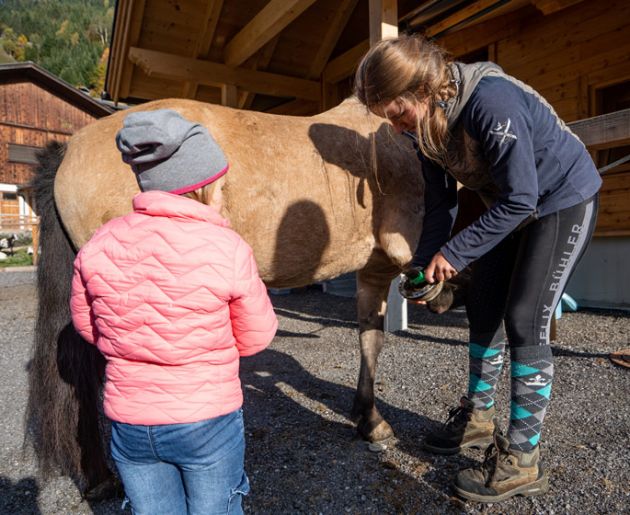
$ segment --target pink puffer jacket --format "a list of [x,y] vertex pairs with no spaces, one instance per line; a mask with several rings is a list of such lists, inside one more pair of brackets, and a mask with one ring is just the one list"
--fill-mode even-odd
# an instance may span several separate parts
[[133,200],[134,213],[107,222],[77,254],[72,287],[71,308],[74,325],[84,339],[96,345],[106,358],[105,413],[109,418],[124,423],[150,425],[194,422],[233,412],[243,404],[239,375],[239,356],[248,356],[263,350],[271,341],[277,329],[277,321],[264,285],[259,277],[251,249],[238,234],[226,227],[229,223],[211,208],[191,199],[157,191],[137,194]]

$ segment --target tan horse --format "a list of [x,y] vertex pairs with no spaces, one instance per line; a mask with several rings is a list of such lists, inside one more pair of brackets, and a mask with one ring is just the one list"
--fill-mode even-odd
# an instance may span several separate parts
[[[389,283],[411,259],[422,228],[424,187],[417,157],[408,138],[394,135],[383,120],[375,117],[355,100],[348,100],[335,109],[313,117],[283,117],[184,100],[163,100],[145,104],[131,110],[174,109],[189,119],[205,125],[225,151],[231,168],[220,184],[224,200],[223,214],[252,247],[263,279],[272,288],[305,285],[351,271],[358,271],[358,308],[361,354],[361,368],[352,414],[361,435],[374,442],[392,436],[392,429],[375,408],[373,389],[377,358],[384,342],[383,320]],[[40,438],[38,448],[48,466],[65,460],[62,470],[95,485],[103,474],[92,471],[84,450],[72,448],[71,439],[93,438],[95,412],[89,404],[96,398],[92,391],[81,405],[88,386],[77,377],[99,372],[98,358],[73,353],[90,353],[64,343],[63,338],[71,329],[66,307],[53,328],[49,311],[54,302],[50,281],[68,283],[69,272],[55,273],[60,257],[52,255],[54,245],[45,232],[53,233],[54,220],[50,216],[55,207],[75,250],[83,245],[103,222],[131,211],[131,198],[139,191],[132,171],[122,162],[114,138],[128,112],[119,112],[86,127],[72,137],[54,179],[54,206],[46,197],[53,176],[40,177],[38,200],[42,217],[42,258],[39,275],[40,305],[29,408],[31,431]],[[55,405],[63,404],[67,417],[55,415]],[[72,348],[71,358],[59,358]],[[69,285],[58,287],[67,295]],[[66,455],[74,456],[72,464]]]

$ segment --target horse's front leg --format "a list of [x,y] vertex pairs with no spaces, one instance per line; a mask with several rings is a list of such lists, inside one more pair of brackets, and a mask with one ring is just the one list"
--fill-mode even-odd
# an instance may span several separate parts
[[384,319],[386,308],[386,301],[390,283],[398,270],[390,264],[386,270],[380,270],[376,273],[367,269],[362,270],[357,273],[357,295],[361,358],[359,380],[351,414],[352,420],[357,424],[357,428],[362,437],[371,442],[383,440],[394,435],[392,428],[382,417],[375,405],[374,385],[378,358],[384,343]]

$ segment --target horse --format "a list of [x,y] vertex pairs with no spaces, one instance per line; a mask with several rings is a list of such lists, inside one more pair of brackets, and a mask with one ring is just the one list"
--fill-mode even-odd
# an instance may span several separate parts
[[[74,478],[86,490],[104,481],[109,475],[98,407],[105,360],[95,348],[82,341],[71,324],[69,298],[73,261],[77,251],[104,222],[132,211],[131,198],[139,191],[133,172],[122,161],[114,140],[128,112],[139,110],[172,109],[207,128],[225,152],[231,168],[218,184],[223,197],[222,214],[253,249],[261,277],[270,288],[301,287],[348,272],[357,271],[357,307],[361,356],[359,377],[351,415],[361,436],[374,443],[391,437],[394,431],[375,406],[374,384],[378,357],[384,342],[383,324],[390,282],[409,265],[422,229],[424,184],[417,155],[409,138],[392,133],[389,124],[372,114],[352,97],[329,111],[310,117],[293,117],[241,110],[184,99],[164,99],[121,111],[94,122],[75,133],[66,146],[51,144],[40,158],[42,163],[33,182],[41,226],[41,255],[38,268],[38,308],[33,356],[29,373],[29,400],[27,410],[27,431],[45,475],[55,470]],[[433,304],[441,305],[441,296]]]

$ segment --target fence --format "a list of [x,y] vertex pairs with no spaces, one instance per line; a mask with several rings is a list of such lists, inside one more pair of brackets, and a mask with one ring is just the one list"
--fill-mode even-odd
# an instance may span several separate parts
[[37,265],[39,244],[39,218],[32,215],[0,214],[0,231],[5,233],[30,231],[32,236],[33,260],[33,265]]

